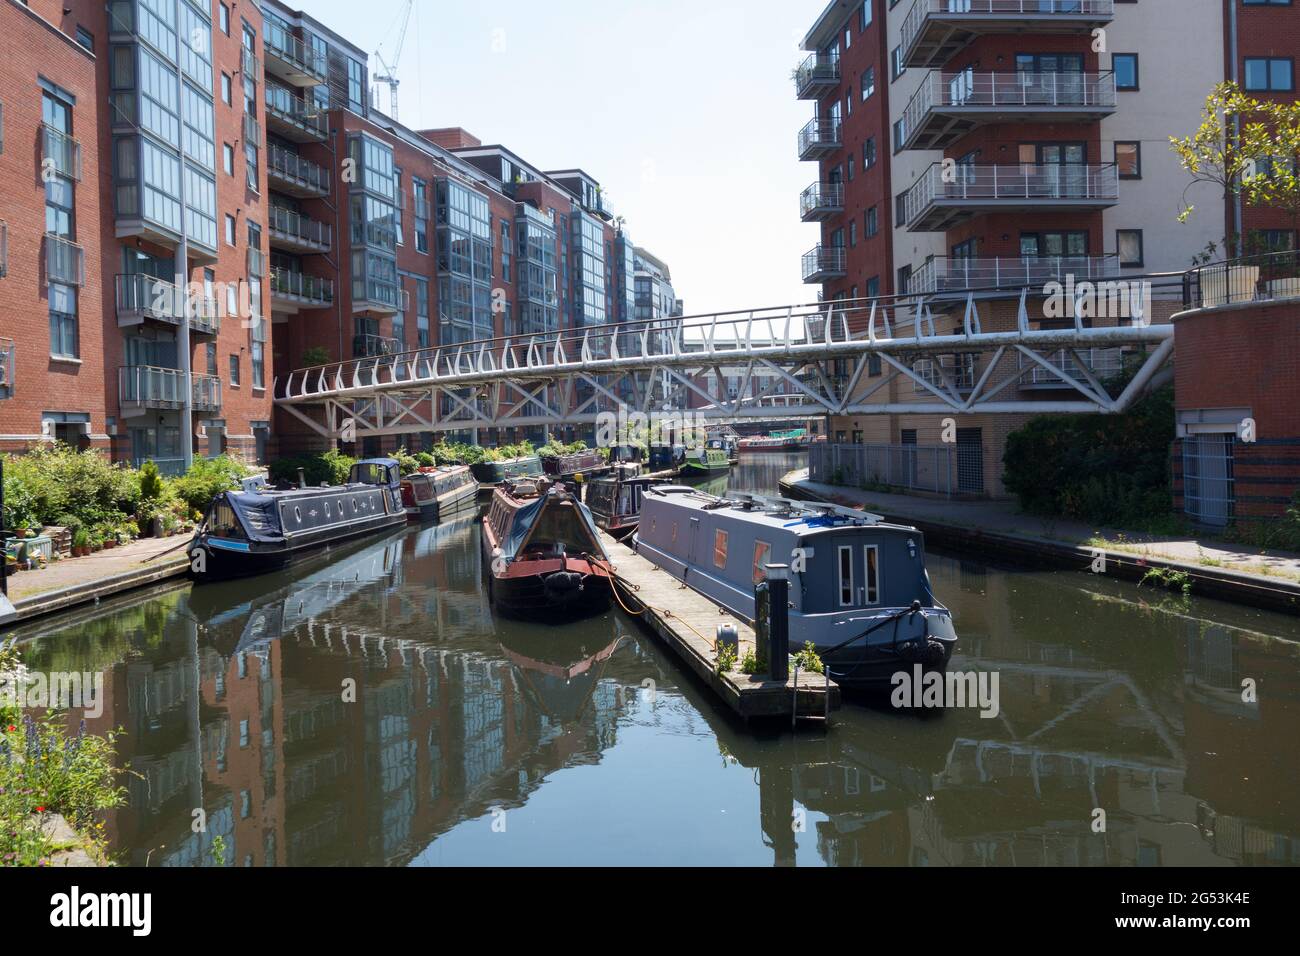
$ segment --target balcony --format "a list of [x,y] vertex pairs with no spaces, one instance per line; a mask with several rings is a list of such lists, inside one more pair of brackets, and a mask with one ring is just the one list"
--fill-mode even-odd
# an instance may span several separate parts
[[264,32],[263,43],[266,73],[292,86],[306,88],[317,86],[327,81],[327,65],[325,56],[314,50],[302,39],[279,28],[268,27]]
[[260,82],[261,78],[258,63],[258,59],[254,53],[246,47],[241,46],[241,70],[244,78],[255,83]]
[[352,309],[356,313],[370,313],[380,315],[392,315],[408,312],[410,307],[409,292],[388,281],[358,277],[354,277]]
[[1058,72],[1030,72],[978,73],[969,70],[954,72],[929,71],[903,113],[900,129],[903,149],[944,149],[979,126],[1002,123],[1067,122],[1091,122],[1116,112],[1116,95],[1113,73]]
[[[1060,350],[1046,357],[1048,363],[1078,381],[1088,382],[1088,375],[1080,366],[1078,360],[1082,360],[1093,377],[1101,381],[1117,378],[1124,370],[1124,350],[1120,348],[1092,348],[1075,350]],[[1020,389],[1036,389],[1067,388],[1071,387],[1051,371],[1023,355],[1019,355],[1019,367],[1024,370],[1019,383]]]
[[842,125],[840,121],[829,118],[814,118],[798,134],[798,154],[800,160],[817,160],[823,158],[842,146]]
[[358,334],[353,337],[353,358],[360,358],[374,357],[398,354],[406,350],[404,343],[395,338],[369,334]]
[[266,82],[265,86],[266,120],[268,129],[291,141],[303,143],[312,142],[324,142],[328,136],[328,124],[325,116],[315,103],[308,102],[285,87]]
[[272,268],[270,276],[271,297],[274,305],[292,312],[300,308],[321,308],[332,304],[334,297],[334,286],[332,280],[324,279],[283,268]]
[[297,253],[327,253],[332,244],[332,226],[310,218],[284,206],[270,205],[268,219],[270,245],[275,248]]
[[81,147],[76,139],[44,123],[40,125],[42,169],[51,169],[58,174],[80,182],[82,174]]
[[16,363],[15,358],[15,346],[11,338],[0,338],[0,401],[12,398],[14,394],[15,372]]
[[814,53],[805,59],[795,70],[794,79],[798,99],[818,99],[826,93],[834,90],[839,84],[841,77],[840,63],[838,54],[824,53]]
[[800,210],[801,218],[804,222],[823,221],[844,211],[844,186],[840,183],[814,183],[802,192],[800,198]]
[[80,286],[84,281],[84,252],[78,244],[48,232],[44,238],[46,283],[59,283]]
[[817,245],[802,257],[802,276],[805,283],[819,283],[846,276],[846,251],[840,247],[825,247]]
[[251,144],[256,147],[260,147],[262,142],[261,131],[255,116],[250,113],[243,113],[243,131],[244,139],[246,144]]
[[[119,403],[123,412],[153,409],[162,410],[175,410],[183,407],[185,375],[181,370],[150,366],[125,366],[119,368]],[[222,381],[217,377],[191,373],[191,403],[193,410],[205,412],[216,411],[222,407]]]
[[268,180],[272,189],[299,198],[325,198],[330,194],[331,182],[329,170],[280,146],[269,145],[267,149],[267,166]]
[[937,163],[926,169],[904,197],[904,223],[910,232],[946,231],[957,224],[984,213],[1013,211],[1020,212],[1074,210],[1098,210],[1118,203],[1118,172],[1114,164],[1096,165],[1073,164],[965,165],[947,166]]
[[[174,283],[143,274],[124,274],[115,277],[116,314],[119,327],[135,327],[150,322],[178,326],[182,305]],[[192,331],[215,336],[220,331],[221,317],[217,299],[186,294],[183,308]]]
[[1114,0],[915,0],[902,25],[901,44],[904,65],[909,68],[932,68],[942,66],[981,34],[1066,34],[1086,32],[1112,21],[1114,14]]
[[1073,275],[1076,280],[1094,280],[1120,274],[1118,256],[1104,256],[1061,256],[982,258],[952,258],[940,257],[929,260],[909,278],[906,292],[913,294],[931,295],[964,292],[968,290],[1015,290],[1042,286],[1051,281],[1063,281],[1067,275]]

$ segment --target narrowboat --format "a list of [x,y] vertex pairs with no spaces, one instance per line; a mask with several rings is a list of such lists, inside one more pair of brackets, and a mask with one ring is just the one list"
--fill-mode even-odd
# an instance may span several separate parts
[[617,474],[617,476],[597,479],[586,485],[585,502],[597,526],[615,538],[621,540],[635,531],[640,519],[641,503],[646,490],[662,481],[656,478]]
[[402,502],[409,521],[436,521],[462,510],[475,507],[479,485],[466,465],[421,468],[401,481]]
[[721,435],[707,440],[706,447],[723,451],[726,455],[729,465],[734,465],[739,463],[738,444],[738,439],[734,436]]
[[326,545],[405,524],[407,517],[401,500],[399,464],[392,458],[377,458],[354,463],[347,484],[337,486],[303,487],[286,490],[226,491],[215,497],[189,546],[192,576],[201,581],[240,577],[275,570]]
[[730,467],[730,463],[726,450],[706,446],[688,448],[679,469],[681,476],[685,478],[705,476],[719,472],[727,471]]
[[738,452],[783,452],[796,451],[806,448],[809,443],[809,438],[805,429],[793,429],[788,431],[774,432],[766,436],[754,436],[740,440],[738,447]]
[[608,558],[589,510],[563,484],[547,480],[507,480],[498,485],[482,524],[481,536],[484,572],[490,601],[504,614],[576,616],[606,610],[611,599]]
[[545,474],[556,477],[568,477],[605,470],[608,466],[603,456],[595,449],[587,449],[572,453],[542,458],[542,466]]
[[685,449],[682,445],[658,444],[651,446],[649,450],[648,466],[650,471],[654,472],[673,471],[679,467],[685,455]]
[[471,471],[477,481],[484,484],[494,484],[509,478],[535,477],[543,475],[541,459],[537,456],[528,456],[519,458],[496,461],[484,461],[470,465]]
[[754,586],[763,579],[768,562],[790,566],[789,638],[792,651],[811,641],[836,681],[847,688],[886,688],[896,671],[911,672],[915,664],[936,672],[945,669],[957,639],[951,612],[934,597],[926,568],[923,535],[914,527],[889,523],[874,514],[834,506],[747,495],[720,498],[683,486],[662,485],[649,489],[643,497],[640,523],[632,544],[638,553],[734,615],[753,621],[755,610]]

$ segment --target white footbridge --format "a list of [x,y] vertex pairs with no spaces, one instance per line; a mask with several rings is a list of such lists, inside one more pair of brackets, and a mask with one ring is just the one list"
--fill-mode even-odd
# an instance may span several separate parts
[[[1076,313],[1059,328],[1033,327],[1027,308],[1030,290],[1020,292],[1016,328],[986,332],[981,326],[977,292],[945,296],[933,303],[923,298],[863,299],[616,324],[435,346],[293,371],[274,380],[275,403],[327,439],[517,427],[588,425],[612,410],[647,414],[688,407],[694,417],[718,423],[847,415],[1087,412],[1119,413],[1150,387],[1173,353],[1173,325],[1153,323],[1149,314],[1097,328]],[[1117,395],[1102,383],[1121,367],[1135,371]],[[945,332],[936,327],[935,307],[941,314]]]

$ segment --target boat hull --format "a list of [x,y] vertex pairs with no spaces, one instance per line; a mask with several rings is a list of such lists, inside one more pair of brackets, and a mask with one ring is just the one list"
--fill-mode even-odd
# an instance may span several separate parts
[[[385,514],[341,530],[337,533],[292,545],[235,541],[203,535],[191,543],[187,553],[191,558],[190,577],[199,582],[227,580],[264,574],[282,569],[294,562],[319,553],[322,548],[332,544],[352,540],[402,526],[406,520],[405,514]],[[197,549],[203,552],[203,561],[196,565],[194,557]]]

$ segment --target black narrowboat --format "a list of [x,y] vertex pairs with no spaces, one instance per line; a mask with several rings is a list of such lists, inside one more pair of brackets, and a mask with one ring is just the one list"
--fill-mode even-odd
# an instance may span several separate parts
[[620,540],[635,531],[639,523],[643,496],[647,490],[664,480],[650,477],[631,476],[618,473],[611,477],[595,479],[586,486],[585,501],[597,526],[613,537]]
[[610,563],[589,510],[562,483],[542,480],[503,481],[495,490],[489,510],[483,518],[481,536],[484,572],[491,602],[504,614],[520,616],[577,616],[605,611],[611,599]]
[[421,469],[401,480],[401,497],[407,516],[412,522],[437,521],[461,511],[475,507],[477,502],[478,486],[468,466],[456,465]]
[[215,497],[189,546],[192,576],[201,581],[240,577],[275,570],[328,544],[388,529],[406,522],[407,516],[401,500],[399,463],[388,457],[357,462],[352,467],[348,483],[337,486],[305,487],[283,490],[226,491]]
[[595,449],[586,449],[567,454],[542,457],[543,470],[547,475],[566,478],[606,470],[608,466],[603,456]]
[[470,467],[475,479],[483,484],[495,484],[509,478],[541,477],[543,471],[541,457],[534,456],[495,461],[485,461],[474,463]]

